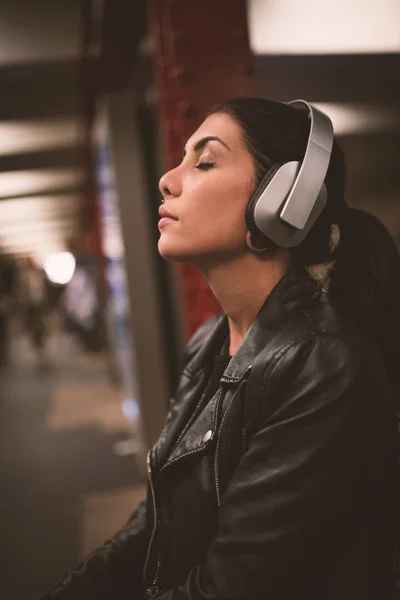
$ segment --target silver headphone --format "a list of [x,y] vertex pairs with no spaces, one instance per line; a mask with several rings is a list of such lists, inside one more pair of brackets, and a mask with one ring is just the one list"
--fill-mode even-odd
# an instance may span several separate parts
[[326,205],[327,197],[327,191],[324,181],[328,169],[333,143],[334,135],[332,123],[328,116],[314,107],[304,100],[296,100],[288,103],[295,108],[308,111],[310,121],[310,130],[306,150],[302,162],[294,161],[276,164],[268,171],[250,200],[246,209],[246,221],[248,229],[251,235],[261,232],[280,247],[289,248],[296,246],[303,241]]

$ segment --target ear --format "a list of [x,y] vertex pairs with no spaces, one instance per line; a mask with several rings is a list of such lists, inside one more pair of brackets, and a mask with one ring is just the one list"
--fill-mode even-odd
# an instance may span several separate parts
[[[255,235],[250,232],[251,231],[247,231],[246,238],[246,244],[250,251],[257,254],[262,254],[266,252],[269,248],[269,242],[265,243],[259,240],[255,240],[253,236]],[[261,245],[264,244],[263,246]]]

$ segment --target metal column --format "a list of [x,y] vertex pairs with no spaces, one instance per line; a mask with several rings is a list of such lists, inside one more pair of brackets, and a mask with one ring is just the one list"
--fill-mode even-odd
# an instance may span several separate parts
[[125,250],[125,262],[134,353],[135,357],[139,407],[145,448],[150,447],[157,439],[164,423],[169,395],[169,385],[160,311],[154,251],[148,212],[149,196],[146,184],[143,155],[134,108],[134,96],[130,90],[110,93],[107,100],[111,152],[115,171],[115,183]]

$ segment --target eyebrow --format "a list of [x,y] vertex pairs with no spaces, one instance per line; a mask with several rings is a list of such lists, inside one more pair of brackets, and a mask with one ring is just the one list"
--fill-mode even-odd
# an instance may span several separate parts
[[[218,141],[230,151],[232,151],[231,150],[227,144],[217,136],[207,136],[197,141],[193,146],[193,151],[198,152],[204,148],[208,142],[213,141]],[[183,152],[183,156],[187,155],[186,154],[186,149],[184,149]]]

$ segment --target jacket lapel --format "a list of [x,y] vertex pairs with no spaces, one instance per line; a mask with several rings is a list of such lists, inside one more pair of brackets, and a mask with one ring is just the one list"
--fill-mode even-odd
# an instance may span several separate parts
[[180,376],[175,399],[171,403],[171,409],[164,428],[152,451],[153,462],[156,469],[161,468],[188,424],[202,397],[208,382],[208,377],[216,355],[228,334],[227,318],[224,314],[216,319],[215,325],[201,345],[198,351],[187,364]]
[[219,409],[222,397],[222,391],[218,390],[200,413],[194,419],[190,419],[183,430],[165,464],[166,467],[184,456],[196,453],[205,449],[213,442],[217,428]]

